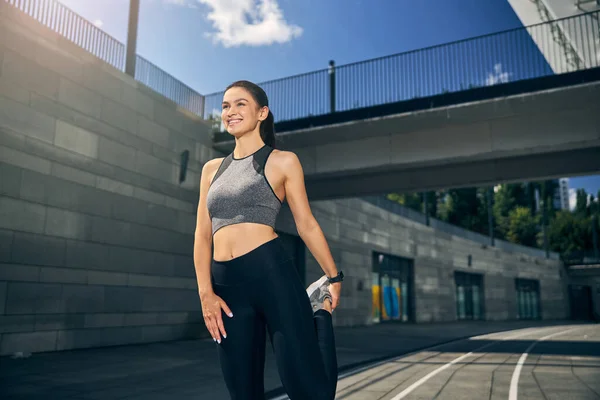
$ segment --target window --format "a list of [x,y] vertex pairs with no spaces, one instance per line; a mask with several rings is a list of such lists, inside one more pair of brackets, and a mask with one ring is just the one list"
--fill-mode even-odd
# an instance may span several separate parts
[[479,274],[455,271],[456,299],[457,319],[462,320],[468,319],[479,320],[484,318],[484,302],[483,279],[483,275]]
[[539,285],[539,281],[530,279],[524,279],[516,278],[515,281],[517,297],[517,319],[540,319]]
[[372,317],[374,322],[389,321],[400,321],[404,322],[413,320],[413,261],[409,259],[373,252],[372,291],[373,300]]

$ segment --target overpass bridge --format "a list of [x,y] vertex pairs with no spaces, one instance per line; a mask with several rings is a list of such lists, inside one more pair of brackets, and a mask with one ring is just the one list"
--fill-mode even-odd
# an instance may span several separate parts
[[[598,11],[466,40],[338,67],[331,63],[329,69],[263,83],[272,103],[281,148],[296,152],[305,168],[307,190],[311,199],[325,199],[368,195],[390,191],[419,191],[443,188],[492,185],[499,182],[528,180],[599,173],[600,169],[600,121],[597,111],[600,107],[600,49],[596,44],[600,37],[600,27],[589,22],[597,20]],[[562,51],[553,32],[564,25],[580,30],[588,42],[582,53],[587,55],[586,62],[574,63],[568,49]],[[221,92],[205,96],[204,113],[208,119],[219,115]],[[214,135],[214,148],[225,153],[232,151],[235,143],[227,132],[217,131]]]

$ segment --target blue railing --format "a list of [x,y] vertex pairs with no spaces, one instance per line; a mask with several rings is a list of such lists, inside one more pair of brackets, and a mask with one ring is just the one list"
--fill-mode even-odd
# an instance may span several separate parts
[[52,30],[59,34],[116,68],[122,70],[124,69],[125,61],[125,46],[121,43],[67,7],[55,0],[3,0],[25,13]]
[[141,56],[137,55],[136,60],[135,79],[173,101],[181,107],[186,109],[202,117],[204,108],[204,97],[186,85]]
[[[57,33],[119,70],[125,71],[126,46],[56,0],[0,0],[9,4],[23,12]],[[198,115],[203,117],[204,103],[204,97],[183,83],[137,54],[136,63],[135,79],[174,102],[178,105]]]
[[[329,68],[294,76],[260,83],[270,97],[270,105],[278,122],[397,102],[490,85],[600,67],[600,36],[599,11],[588,13],[478,37],[335,67],[332,61]],[[27,14],[119,70],[125,70],[125,46],[56,0],[2,0]],[[211,118],[215,113],[219,115],[223,91],[203,96],[142,57],[137,56],[135,78],[180,106],[202,117]]]
[[[600,29],[598,11],[454,42],[336,67],[333,63],[326,69],[266,82],[260,83],[269,96],[271,108],[278,122],[391,103],[502,83],[517,81],[592,68],[600,66]],[[223,91],[205,95],[205,116],[220,114]]]

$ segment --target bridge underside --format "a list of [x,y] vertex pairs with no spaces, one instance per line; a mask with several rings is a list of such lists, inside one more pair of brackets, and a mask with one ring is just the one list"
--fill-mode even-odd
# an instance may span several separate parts
[[[279,134],[283,149],[294,151],[302,161],[309,197],[314,200],[358,196],[396,191],[417,191],[456,187],[482,186],[506,182],[600,173],[600,82],[596,80],[587,83],[428,109],[296,130]],[[233,149],[234,141],[228,140],[214,144],[216,148],[226,151]]]
[[500,182],[515,182],[528,180],[592,174],[600,172],[600,146],[588,148],[571,150],[559,152],[525,155],[514,157],[449,162],[445,165],[437,164],[414,166],[393,170],[386,168],[360,170],[351,175],[347,172],[319,175],[310,174],[306,176],[307,192],[311,200],[318,200],[360,196],[394,192],[413,192],[437,189],[493,185]]

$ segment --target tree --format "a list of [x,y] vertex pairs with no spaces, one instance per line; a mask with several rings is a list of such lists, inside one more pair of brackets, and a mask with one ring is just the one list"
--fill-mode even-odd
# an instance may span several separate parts
[[496,222],[496,232],[499,238],[507,238],[510,223],[509,216],[510,211],[519,206],[527,207],[529,204],[527,193],[525,189],[525,185],[520,184],[504,184],[499,187],[494,196],[493,214]]
[[559,253],[564,256],[570,253],[583,251],[591,249],[591,223],[590,219],[580,214],[563,211],[558,211],[548,227],[548,237],[549,245],[551,250]]
[[533,215],[528,207],[520,206],[510,211],[508,219],[509,221],[508,225],[507,238],[509,241],[527,246],[535,247],[537,239],[539,218]]
[[578,189],[576,192],[576,203],[575,212],[578,214],[584,215],[588,215],[588,212],[587,207],[588,209],[587,200],[588,196],[585,190],[583,189]]
[[413,209],[413,210],[423,212],[422,205],[422,196],[418,193],[392,193],[388,194],[387,198],[404,206]]
[[445,194],[438,209],[438,217],[443,221],[477,232],[487,234],[487,212],[482,213],[482,209],[487,209],[485,194],[485,189],[471,188],[450,189]]
[[428,215],[432,217],[437,217],[437,192],[433,192],[405,193],[392,193],[387,195],[388,199],[395,202],[419,212],[424,213],[424,193],[426,193],[428,198],[427,203]]

